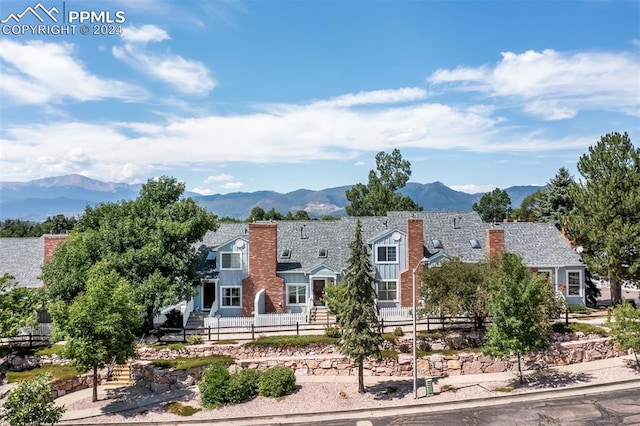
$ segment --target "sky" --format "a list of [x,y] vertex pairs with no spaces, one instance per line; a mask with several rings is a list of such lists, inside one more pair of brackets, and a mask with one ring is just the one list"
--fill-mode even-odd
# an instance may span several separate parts
[[205,194],[269,190],[287,192],[302,188],[315,190],[367,181],[376,153],[398,148],[413,168],[410,181],[424,183],[439,181],[452,188],[471,193],[516,185],[544,185],[564,166],[577,178],[576,162],[603,134],[627,131],[636,147],[640,139],[640,1],[479,1],[331,0],[327,1],[41,0],[23,1],[1,0],[0,17],[0,181],[23,181],[75,173],[105,181],[137,183],[165,174],[185,182],[187,190]]

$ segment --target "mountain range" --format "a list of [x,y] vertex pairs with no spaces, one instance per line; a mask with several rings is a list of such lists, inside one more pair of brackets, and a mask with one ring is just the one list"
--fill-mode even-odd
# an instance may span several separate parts
[[[83,212],[87,205],[93,206],[101,202],[112,202],[132,199],[137,196],[142,185],[98,181],[81,175],[73,174],[22,182],[0,182],[0,220],[13,219],[29,220],[38,222],[57,214],[68,216],[75,216]],[[247,218],[252,208],[258,205],[266,211],[272,208],[282,213],[306,210],[312,218],[329,214],[339,216],[346,214],[344,208],[347,203],[345,192],[351,186],[342,186],[315,191],[302,189],[283,194],[273,191],[237,192],[225,194],[205,195],[188,192],[184,194],[197,200],[210,211],[218,215],[241,219]],[[427,211],[470,211],[473,204],[479,200],[483,193],[471,194],[453,190],[440,182],[424,183],[410,182],[398,192],[410,197]],[[513,186],[505,189],[511,199],[514,208],[519,206],[525,197],[536,190],[543,188],[539,186]]]

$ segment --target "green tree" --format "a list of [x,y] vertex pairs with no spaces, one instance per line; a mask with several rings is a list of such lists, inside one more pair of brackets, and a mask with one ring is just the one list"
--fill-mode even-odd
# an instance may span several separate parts
[[569,216],[567,230],[569,236],[573,242],[583,247],[582,257],[592,272],[608,280],[610,284],[612,305],[616,305],[622,302],[621,281],[640,278],[640,148],[634,148],[627,133],[611,133],[603,136],[597,144],[589,148],[589,152],[579,158],[578,169],[582,177],[579,183],[572,185],[570,192],[575,204],[575,211]]
[[16,336],[21,327],[33,326],[37,324],[36,317],[36,311],[41,305],[43,301],[42,292],[40,289],[35,289],[22,287],[18,287],[11,275],[6,274],[0,277],[0,337],[9,337]]
[[474,203],[471,208],[478,213],[484,222],[499,222],[508,217],[511,209],[511,201],[509,196],[506,191],[497,188],[490,192],[485,194],[480,198],[479,203]]
[[254,206],[251,211],[248,219],[247,217],[247,222],[249,222],[262,221],[266,219],[266,213],[263,208],[262,208],[258,206]]
[[421,273],[422,280],[421,293],[425,299],[423,312],[438,312],[443,316],[451,316],[468,315],[473,317],[475,330],[483,327],[488,314],[489,296],[487,274],[489,269],[485,263],[467,263],[458,258],[453,258],[442,263],[442,265],[428,268]]
[[52,425],[60,421],[65,410],[64,407],[57,407],[53,401],[51,394],[52,390],[49,382],[51,375],[39,375],[34,378],[20,383],[14,390],[10,392],[0,412],[0,420],[6,421],[10,426],[27,426]]
[[403,160],[399,149],[394,149],[391,154],[380,152],[376,155],[376,169],[369,172],[367,186],[359,182],[346,192],[346,197],[350,203],[345,207],[348,215],[353,216],[384,216],[389,211],[422,211],[422,207],[415,203],[410,197],[406,197],[396,192],[405,186],[411,174],[411,166],[409,160]]
[[543,190],[537,190],[532,193],[526,196],[521,203],[520,207],[513,210],[510,214],[512,219],[522,220],[528,222],[535,222],[539,220],[539,217],[536,211],[538,205],[541,197],[543,193]]
[[597,300],[601,295],[601,291],[596,285],[593,281],[593,277],[589,269],[585,269],[585,301],[587,306],[594,308],[597,306]]
[[619,343],[623,349],[633,349],[637,365],[640,367],[640,361],[638,358],[638,352],[640,352],[640,308],[635,308],[628,301],[624,301],[621,305],[616,306],[611,312],[611,316],[608,321],[608,326],[611,330],[611,334]]
[[375,280],[369,256],[362,238],[362,226],[358,219],[356,227],[354,239],[349,245],[351,254],[347,261],[348,268],[343,281],[346,288],[344,296],[344,302],[340,307],[337,315],[342,337],[338,345],[341,352],[354,360],[354,364],[358,367],[358,393],[364,393],[364,359],[370,356],[380,359],[381,355],[379,345],[383,342],[379,329],[376,302],[376,296],[374,288]]
[[73,360],[74,364],[83,369],[93,369],[93,402],[97,401],[98,368],[102,368],[114,358],[120,363],[134,355],[135,332],[141,324],[140,307],[135,304],[131,285],[114,271],[109,271],[105,264],[100,263],[92,267],[89,273],[86,290],[75,298],[69,307],[61,300],[50,305],[56,336],[62,336],[66,341],[63,352],[65,357]]
[[574,179],[566,168],[561,167],[555,177],[549,181],[546,187],[541,193],[538,202],[535,207],[535,212],[541,221],[555,224],[559,229],[564,227],[565,218],[574,210],[574,202],[570,192],[571,188],[574,184]]
[[175,303],[193,294],[193,288],[200,280],[193,266],[198,256],[192,245],[201,240],[207,230],[217,227],[216,217],[190,198],[182,198],[185,186],[174,178],[162,177],[155,180],[149,180],[142,188],[139,196],[136,200],[101,204],[94,208],[88,207],[66,242],[55,250],[52,261],[43,266],[43,281],[47,283],[49,295],[53,299],[71,303],[76,296],[84,291],[88,273],[92,266],[100,262],[109,270],[114,270],[131,284],[135,302],[144,308],[145,327],[150,330],[154,317],[162,307]]
[[78,220],[74,217],[67,217],[61,213],[57,215],[48,217],[40,226],[42,230],[42,234],[61,234],[72,231],[77,223]]
[[550,327],[550,312],[553,308],[555,299],[551,289],[543,276],[534,275],[530,270],[523,265],[520,257],[515,254],[504,252],[498,258],[493,260],[492,271],[489,276],[490,293],[491,291],[489,310],[492,317],[492,321],[487,330],[484,350],[487,354],[500,356],[517,354],[520,381],[523,382],[521,363],[521,355],[530,351],[543,348],[547,346],[546,334]]

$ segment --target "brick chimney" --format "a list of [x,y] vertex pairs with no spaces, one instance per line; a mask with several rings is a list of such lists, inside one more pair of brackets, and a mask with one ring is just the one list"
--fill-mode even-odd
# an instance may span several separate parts
[[500,255],[505,249],[504,228],[493,228],[493,227],[486,230],[486,246],[487,258],[491,258]]
[[[413,304],[412,294],[413,288],[413,271],[424,256],[424,220],[421,218],[409,218],[407,221],[407,240],[406,249],[407,269],[400,273],[400,304],[404,307],[411,307]],[[419,294],[419,288],[420,278],[416,274],[416,295]]]
[[44,261],[47,262],[51,260],[54,252],[56,248],[60,245],[65,242],[68,237],[68,234],[56,234],[54,235],[50,234],[43,236],[44,240]]
[[254,309],[254,300],[256,293],[262,289],[266,290],[265,306],[266,312],[272,312],[283,311],[285,303],[285,290],[284,279],[276,276],[277,260],[277,225],[273,223],[251,223],[249,227],[249,276],[242,281],[242,294],[243,316],[250,316]]

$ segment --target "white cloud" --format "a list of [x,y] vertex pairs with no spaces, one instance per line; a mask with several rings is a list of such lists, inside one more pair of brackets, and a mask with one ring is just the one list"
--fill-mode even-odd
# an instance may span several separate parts
[[[6,38],[0,40],[0,63],[3,75],[0,81],[0,92],[16,104],[37,104],[58,103],[68,99],[79,101],[94,101],[111,98],[126,100],[141,99],[146,93],[140,88],[118,80],[102,78],[87,71],[82,63],[75,58],[76,46],[69,43],[49,43],[37,40],[18,42]],[[71,77],[73,84],[69,84]]]
[[359,167],[364,166],[366,163],[363,161],[358,161],[354,163],[354,166]]
[[211,184],[209,183],[217,182],[221,182],[232,181],[235,177],[224,173],[221,174],[213,176],[208,176],[204,181],[204,183]]
[[453,190],[462,192],[470,194],[474,194],[488,192],[493,191],[498,186],[489,184],[487,185],[465,184],[463,185],[454,185],[449,188],[453,189]]
[[525,112],[549,120],[572,118],[581,110],[593,110],[623,112],[630,115],[640,116],[640,104],[638,70],[640,66],[640,56],[624,52],[587,52],[569,53],[550,50],[545,50],[541,52],[530,51],[520,54],[509,52],[502,53],[502,60],[492,67],[484,65],[476,68],[461,67],[450,70],[438,70],[428,77],[428,81],[434,85],[443,85],[465,91],[477,91],[494,98],[506,97],[521,100]]
[[412,87],[414,88],[404,88],[388,90],[364,91],[353,94],[347,94],[331,98],[327,100],[314,101],[313,106],[320,107],[340,107],[344,108],[362,105],[399,103],[421,100],[427,98],[427,93],[424,89]]
[[213,190],[206,188],[197,187],[192,189],[189,191],[197,193],[201,195],[213,195],[215,192]]
[[221,188],[226,189],[238,189],[244,186],[244,184],[240,182],[228,182],[222,185],[221,184]]
[[113,56],[126,63],[132,67],[150,76],[171,86],[179,92],[192,95],[206,95],[217,85],[216,81],[211,77],[211,73],[203,63],[195,60],[189,60],[174,54],[149,52],[147,44],[151,42],[159,42],[170,39],[167,32],[153,25],[147,25],[140,27],[127,27],[128,36],[124,31],[121,37],[125,43],[121,46],[113,46],[112,51]]

